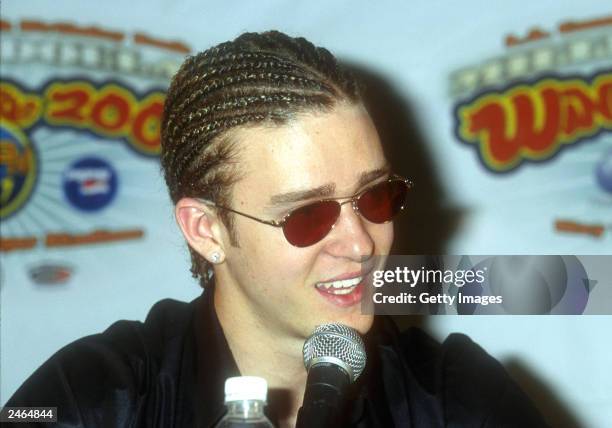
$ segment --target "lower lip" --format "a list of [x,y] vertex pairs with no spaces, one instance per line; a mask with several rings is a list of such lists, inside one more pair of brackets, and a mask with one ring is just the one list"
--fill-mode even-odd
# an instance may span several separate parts
[[317,288],[316,289],[321,295],[331,303],[337,306],[342,307],[349,307],[361,302],[364,286],[364,278],[349,294],[339,295],[333,294]]

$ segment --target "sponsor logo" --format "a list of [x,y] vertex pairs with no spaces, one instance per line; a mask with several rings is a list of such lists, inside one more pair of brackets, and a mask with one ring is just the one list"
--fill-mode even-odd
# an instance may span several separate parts
[[29,269],[28,273],[30,278],[34,283],[42,285],[49,285],[64,284],[68,282],[72,276],[74,270],[70,266],[51,264],[42,264]]
[[17,128],[8,123],[1,122],[0,131],[0,219],[4,220],[16,212],[27,202],[33,191],[37,176],[37,158],[36,153],[28,138]]
[[[612,72],[609,61],[612,56],[612,16],[583,22],[564,22],[559,25],[558,34],[538,28],[531,29],[525,37],[510,35],[506,37],[506,51],[504,55],[484,60],[482,63],[465,67],[452,73],[450,80],[450,91],[456,102],[454,109],[455,131],[459,140],[475,149],[483,165],[493,173],[509,173],[525,163],[539,163],[553,159],[555,155],[612,129]],[[579,68],[591,70],[582,74],[575,74]]]
[[38,89],[29,90],[17,83],[5,79],[0,85],[0,96],[3,101],[0,118],[25,130],[38,125],[46,125],[53,128],[70,128],[88,132],[94,136],[124,141],[129,147],[139,154],[147,156],[158,156],[160,151],[160,123],[163,107],[164,95],[161,90],[153,90],[139,97],[131,87],[115,82],[107,82],[96,85],[87,79],[75,78],[68,80],[51,80]]
[[500,172],[510,171],[526,161],[540,161],[549,159],[562,149],[566,149],[583,140],[588,139],[604,131],[612,129],[612,72],[595,75],[592,79],[576,78],[542,78],[530,84],[515,84],[501,92],[486,92],[458,105],[455,112],[458,124],[457,134],[462,141],[476,146],[482,161],[490,170]]
[[0,252],[6,252],[139,239],[145,232],[116,224],[108,225],[101,219],[93,224],[80,224],[78,230],[69,210],[73,208],[86,212],[98,212],[111,204],[117,196],[118,164],[109,164],[117,150],[112,149],[104,153],[105,159],[97,158],[95,146],[100,144],[124,146],[138,157],[155,161],[160,153],[160,123],[167,84],[191,49],[180,41],[164,40],[139,32],[126,32],[94,26],[83,26],[65,22],[45,22],[37,20],[0,20],[2,77],[0,83],[0,116],[2,131],[0,135],[0,187],[2,230],[0,238]]
[[108,162],[96,157],[88,157],[78,160],[70,165],[63,175],[63,187],[65,195],[70,204],[80,210],[91,212],[100,210],[107,206],[114,198],[116,194],[118,181],[116,172]]

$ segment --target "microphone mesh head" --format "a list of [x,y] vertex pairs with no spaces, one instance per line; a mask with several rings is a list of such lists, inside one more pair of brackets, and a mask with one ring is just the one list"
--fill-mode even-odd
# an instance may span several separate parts
[[331,323],[318,326],[312,335],[308,338],[304,344],[303,351],[304,363],[307,370],[319,359],[330,358],[338,359],[350,368],[353,373],[349,373],[352,382],[358,378],[365,368],[366,360],[365,346],[361,337],[357,331],[344,325],[336,323]]

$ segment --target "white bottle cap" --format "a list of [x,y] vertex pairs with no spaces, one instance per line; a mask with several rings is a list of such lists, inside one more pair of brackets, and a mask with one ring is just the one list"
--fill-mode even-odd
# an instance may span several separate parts
[[264,378],[252,376],[230,377],[225,382],[225,402],[248,400],[258,400],[266,402],[267,396],[267,382]]

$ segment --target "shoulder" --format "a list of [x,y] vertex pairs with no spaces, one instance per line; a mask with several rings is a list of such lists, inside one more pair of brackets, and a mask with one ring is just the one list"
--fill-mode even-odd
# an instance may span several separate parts
[[[107,373],[111,379],[130,381],[130,385],[144,382],[147,378],[145,371],[154,367],[159,369],[175,346],[182,342],[191,317],[191,312],[188,303],[167,299],[156,303],[149,312],[144,322],[123,320],[115,322],[102,333],[84,337],[68,345],[48,360],[61,365],[67,373],[78,374],[95,368],[94,373]],[[109,381],[100,377],[99,381],[106,383]]]
[[464,426],[500,427],[504,426],[546,427],[545,423],[530,400],[506,371],[502,364],[464,334],[451,334],[440,344],[420,329],[412,328],[400,333],[398,342],[402,356],[411,374],[427,394],[436,396],[441,403],[445,420]]
[[[191,318],[190,304],[169,299],[165,299],[156,303],[150,310],[144,322],[123,320],[115,322],[103,332],[82,338],[61,349],[48,361],[62,366],[66,373],[79,374],[86,372],[98,377],[97,381],[106,383],[125,381],[125,385],[137,385],[144,388],[149,375],[162,367],[166,358],[173,352],[177,352],[182,343]],[[103,373],[109,377],[102,377]]]
[[192,315],[192,304],[167,299],[156,303],[151,309],[144,323],[136,321],[118,321],[101,333],[81,338],[61,349],[36,370],[7,402],[7,406],[52,406],[61,409],[60,421],[68,426],[103,426],[112,421],[111,425],[116,425],[119,420],[126,422],[134,414],[140,398],[146,395],[151,386],[162,371],[177,369],[180,352]]

